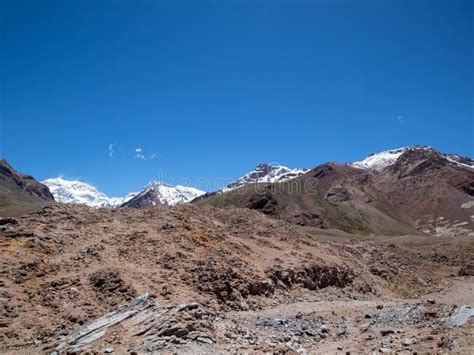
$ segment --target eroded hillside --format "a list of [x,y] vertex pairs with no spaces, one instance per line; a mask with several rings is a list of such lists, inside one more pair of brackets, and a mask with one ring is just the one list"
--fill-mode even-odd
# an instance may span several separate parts
[[[69,205],[53,205],[17,219],[3,219],[1,223],[0,257],[2,268],[0,276],[1,307],[0,332],[2,351],[30,351],[45,350],[72,351],[93,350],[101,352],[110,347],[118,351],[152,351],[156,350],[203,351],[250,349],[261,351],[295,351],[301,346],[307,349],[334,349],[340,347],[351,349],[377,348],[398,330],[406,331],[418,327],[417,343],[424,350],[442,340],[440,336],[430,334],[429,323],[444,330],[443,316],[459,311],[453,302],[432,306],[432,319],[419,315],[426,307],[419,296],[450,288],[456,281],[461,268],[469,265],[473,250],[472,239],[457,238],[455,244],[432,244],[409,237],[401,242],[385,238],[368,240],[354,235],[327,235],[324,239],[316,229],[297,229],[286,222],[270,218],[256,211],[231,207],[221,209],[188,205],[172,207],[164,206],[146,209],[98,209]],[[410,306],[419,307],[412,324],[392,319],[400,310]],[[379,314],[372,325],[367,325],[368,340],[362,331],[364,312],[375,312]],[[457,346],[463,350],[472,343],[472,338],[464,336]],[[389,327],[394,332],[381,335],[379,327]],[[463,327],[442,334],[459,334]],[[382,310],[377,308],[380,303],[387,306]]]

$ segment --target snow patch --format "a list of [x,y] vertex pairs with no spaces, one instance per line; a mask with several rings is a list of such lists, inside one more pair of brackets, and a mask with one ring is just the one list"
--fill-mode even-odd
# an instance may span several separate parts
[[443,154],[443,155],[447,160],[460,166],[472,169],[474,169],[474,160],[469,158],[460,156],[456,154]]
[[466,209],[473,208],[474,206],[474,200],[470,201],[469,201],[462,204],[461,205],[460,207],[464,209]]

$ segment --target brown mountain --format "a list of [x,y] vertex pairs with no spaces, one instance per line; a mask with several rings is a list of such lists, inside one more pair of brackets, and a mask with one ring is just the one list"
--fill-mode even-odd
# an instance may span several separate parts
[[300,177],[286,182],[274,184],[253,184],[196,202],[200,205],[212,205],[218,207],[230,205],[258,210],[264,213],[287,221],[294,224],[323,228],[339,229],[349,232],[394,234],[417,233],[411,224],[407,222],[407,217],[399,210],[393,207],[383,194],[372,186],[370,182],[372,176],[367,172],[347,165],[334,163],[328,163],[317,167]]
[[394,164],[389,166],[374,176],[373,183],[374,187],[384,192],[392,205],[401,210],[409,216],[411,221],[420,228],[449,232],[453,232],[453,228],[460,229],[474,230],[474,169],[465,163],[472,160],[461,156],[459,160],[448,159],[442,154],[433,149],[410,149],[401,155]]
[[286,182],[274,184],[253,184],[195,202],[200,205],[224,206],[228,205],[251,208],[295,224],[324,228],[340,229],[349,232],[365,233],[396,234],[415,233],[429,229],[441,232],[468,232],[474,230],[472,217],[474,208],[474,169],[465,164],[460,163],[430,148],[415,147],[411,149],[407,149],[393,162],[380,171],[359,168],[348,164],[327,163],[317,167],[300,177]]
[[20,173],[11,167],[6,160],[2,159],[0,161],[0,209],[5,207],[28,204],[47,201],[54,201],[54,198],[47,186],[44,185],[35,180],[32,176]]

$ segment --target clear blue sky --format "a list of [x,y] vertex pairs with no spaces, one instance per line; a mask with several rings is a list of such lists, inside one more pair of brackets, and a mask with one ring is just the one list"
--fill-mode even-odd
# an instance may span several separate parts
[[[350,161],[362,158],[371,152],[415,144],[430,145],[442,151],[474,156],[473,1],[467,1],[281,1],[194,1],[190,2],[134,1],[2,1],[0,5],[1,26],[0,79],[1,88],[0,154],[19,170],[41,179],[62,175],[92,183],[108,194],[117,195],[136,190],[157,175],[170,182],[183,178],[191,178],[191,185],[201,178],[237,178],[260,162],[276,162],[293,167],[313,167],[325,161]],[[109,153],[110,144],[114,144],[112,157]]]

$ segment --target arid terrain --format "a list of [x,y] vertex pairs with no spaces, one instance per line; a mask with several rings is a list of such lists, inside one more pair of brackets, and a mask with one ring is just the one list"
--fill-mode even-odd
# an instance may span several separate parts
[[[30,176],[19,173],[3,159],[0,163],[0,353],[140,353],[145,352],[226,353],[404,352],[408,353],[443,352],[471,353],[474,346],[474,172],[472,159],[455,155],[447,155],[425,147],[414,147],[380,153],[355,164],[326,163],[311,170],[290,170],[281,166],[260,165],[228,188],[200,196],[190,203],[194,191],[157,184],[150,185],[133,199],[133,206],[109,204],[114,201],[87,184],[55,180],[68,188],[53,196],[47,187]],[[75,196],[94,205],[55,202],[54,197],[71,199]],[[176,201],[176,206],[163,203],[165,197]],[[252,183],[255,176],[263,182]]]
[[5,353],[57,352],[136,353],[147,351],[192,352],[259,352],[282,353],[343,352],[471,352],[474,346],[474,327],[472,322],[474,299],[474,240],[469,233],[454,235],[408,234],[397,236],[350,234],[337,230],[293,225],[252,210],[233,207],[216,208],[191,205],[163,206],[141,209],[96,209],[75,205],[52,204],[15,218],[0,219],[0,352]]
[[0,355],[155,354],[191,355],[448,354],[474,355],[474,0],[0,0]]

